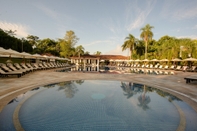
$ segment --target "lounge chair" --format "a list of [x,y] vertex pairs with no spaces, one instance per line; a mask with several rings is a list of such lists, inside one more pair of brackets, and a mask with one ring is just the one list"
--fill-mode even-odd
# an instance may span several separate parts
[[14,67],[12,63],[8,63],[7,65],[11,70],[25,73],[26,75],[27,71],[23,69],[18,69],[15,67]]
[[163,65],[161,65],[157,68],[159,69],[162,69]]
[[19,70],[23,70],[27,72],[28,74],[28,72],[32,72],[32,70],[30,69],[25,69],[20,66],[19,63],[14,63],[14,66]]
[[50,64],[56,68],[58,68],[58,66],[54,63],[50,62]]
[[151,70],[153,67],[153,65],[151,63],[149,67]]
[[135,64],[134,63],[133,68],[136,68],[138,66]]
[[[51,67],[47,64],[44,62],[42,64],[45,68],[49,69],[53,68]],[[40,62],[39,66],[41,64]]]
[[168,69],[172,70],[175,70],[175,66],[173,65],[170,65],[172,66]]
[[31,63],[32,66],[37,69],[41,69],[42,70],[46,68],[41,67],[36,63]]
[[192,67],[187,69],[187,71],[192,72],[193,72],[197,71],[197,66],[192,66]]
[[159,65],[157,64],[152,68],[157,69]]
[[146,67],[145,66],[144,63],[141,67],[142,68]]
[[159,75],[159,71],[155,70],[153,70],[153,73],[157,75]]
[[183,66],[182,69],[183,72],[186,72],[189,67],[187,66]]
[[17,75],[18,78],[22,76],[24,74],[20,72],[10,71],[12,72],[6,72],[1,69],[0,70],[0,75],[3,77],[8,77],[8,75]]
[[165,65],[163,69],[166,70],[168,70],[168,65]]
[[26,66],[29,68],[33,68],[31,69],[38,70],[42,68],[39,67],[37,68],[29,63],[26,63]]
[[24,63],[19,64],[25,69],[30,69],[31,71],[35,71],[35,69],[30,67],[30,68],[25,65],[27,64]]
[[54,68],[56,67],[50,63],[46,63],[49,67]]
[[149,67],[148,63],[145,67],[145,68],[149,68]]
[[6,72],[11,72],[24,73],[24,71],[18,70],[13,70],[6,66],[5,64],[1,63],[0,64],[0,65],[3,71],[4,70]]
[[175,70],[177,71],[181,71],[181,69],[182,71],[181,66],[177,66]]

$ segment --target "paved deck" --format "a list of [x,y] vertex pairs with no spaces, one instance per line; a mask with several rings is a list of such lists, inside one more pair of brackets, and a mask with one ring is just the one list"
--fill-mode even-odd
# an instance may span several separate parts
[[26,75],[21,77],[22,78],[0,78],[0,112],[7,103],[14,98],[19,95],[33,88],[44,85],[52,83],[60,82],[65,81],[82,79],[83,80],[93,79],[100,80],[113,80],[126,81],[144,84],[161,89],[161,90],[166,91],[178,97],[188,103],[197,113],[197,81],[187,84],[184,78],[191,75],[197,75],[197,73],[178,71],[180,72],[175,72],[175,75],[156,75],[134,74],[125,74],[103,73],[93,73],[73,72],[69,73],[63,72],[56,72],[53,70],[46,70],[42,71],[37,71]]

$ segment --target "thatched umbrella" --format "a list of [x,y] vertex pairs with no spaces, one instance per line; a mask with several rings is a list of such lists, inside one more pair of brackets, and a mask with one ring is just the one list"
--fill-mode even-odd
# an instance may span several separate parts
[[8,51],[5,49],[1,47],[0,48],[0,54],[5,55],[9,55],[9,51]]
[[141,61],[147,62],[150,60],[147,59],[145,59]]
[[133,61],[137,62],[140,62],[142,60],[137,59]]
[[166,62],[166,65],[169,60],[167,59],[166,59],[159,60],[162,62]]
[[176,66],[176,62],[178,62],[183,61],[181,59],[177,58],[170,60],[173,61]]
[[158,62],[160,60],[156,59],[151,59],[153,60],[149,60],[154,63],[153,65],[155,65],[155,62]]
[[186,59],[182,60],[184,61],[197,61],[197,59],[195,58],[188,58]]
[[197,59],[195,58],[191,58],[193,57],[185,59],[182,61],[187,61],[188,62],[188,66],[191,67],[193,61],[197,61]]
[[167,62],[170,60],[167,59],[163,59],[159,61]]
[[151,59],[153,60],[149,60],[155,62],[160,61],[157,59]]
[[170,61],[183,61],[181,59],[177,58],[173,59]]

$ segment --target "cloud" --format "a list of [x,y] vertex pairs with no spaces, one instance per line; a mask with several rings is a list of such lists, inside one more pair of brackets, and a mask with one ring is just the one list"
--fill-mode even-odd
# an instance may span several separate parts
[[197,35],[190,35],[188,36],[179,36],[176,38],[188,38],[193,39],[197,39]]
[[193,28],[193,29],[197,29],[197,25],[196,24]]
[[189,19],[196,18],[197,16],[197,1],[193,0],[195,1],[182,1],[178,0],[176,1],[165,1],[162,11],[162,16],[168,19],[171,18],[169,19],[178,20]]
[[112,41],[108,40],[101,41],[103,40],[97,40],[99,41],[94,41],[88,44],[84,44],[84,46],[91,46],[97,44],[104,44],[105,43],[112,44]]
[[144,9],[143,6],[140,8],[138,7],[137,2],[133,3],[130,3],[128,7],[126,9],[126,22],[127,20],[126,28],[128,32],[129,30],[129,32],[133,30],[142,26],[146,20],[146,19],[151,12],[154,7],[154,6],[156,2],[157,1],[146,1],[146,5]]
[[52,18],[57,20],[58,18],[58,13],[57,13],[53,10],[49,8],[44,5],[40,4],[38,4],[34,6],[38,7],[37,8],[44,12],[47,16],[52,17]]
[[116,48],[113,49],[103,54],[108,54],[112,55],[110,54],[117,55],[126,55],[124,56],[128,55],[128,51],[122,51],[122,47],[119,45],[117,45]]
[[4,30],[10,30],[15,31],[16,30],[15,34],[19,37],[27,37],[29,33],[28,34],[29,27],[28,26],[16,23],[11,23],[4,21],[0,21],[0,28]]

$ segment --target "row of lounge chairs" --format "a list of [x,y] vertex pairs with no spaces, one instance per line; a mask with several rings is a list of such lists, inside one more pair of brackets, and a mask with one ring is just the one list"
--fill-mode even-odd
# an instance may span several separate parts
[[31,72],[33,72],[37,70],[44,70],[48,69],[59,68],[69,66],[67,63],[59,63],[52,62],[48,63],[22,63],[18,64],[20,63],[13,63],[15,64],[10,63],[6,64],[2,63],[0,63],[0,76],[3,77],[7,77],[13,75],[17,75],[15,76],[20,77]]
[[126,65],[122,66],[120,65],[118,66],[123,67],[138,68],[153,69],[165,70],[169,70],[182,71],[197,72],[197,66],[191,66],[193,67],[185,66],[181,66],[177,65],[179,66],[171,65],[170,67],[167,65],[163,66],[163,65],[156,64],[154,67],[152,64],[148,65],[132,64],[133,65],[128,64],[125,66]]
[[119,67],[117,68],[122,68],[126,70],[130,70],[130,72],[137,73],[149,74],[153,74],[160,75],[158,74],[166,75],[170,75],[168,74],[172,75],[176,73],[173,71],[182,71],[186,72],[184,71],[193,72],[197,72],[197,68],[196,66],[192,66],[190,69],[188,66],[177,66],[173,65],[169,67],[170,66],[166,65],[165,66],[157,64],[158,65],[153,66],[152,64],[148,65],[145,65],[135,64],[133,65],[129,65],[131,66],[124,68],[126,67]]

